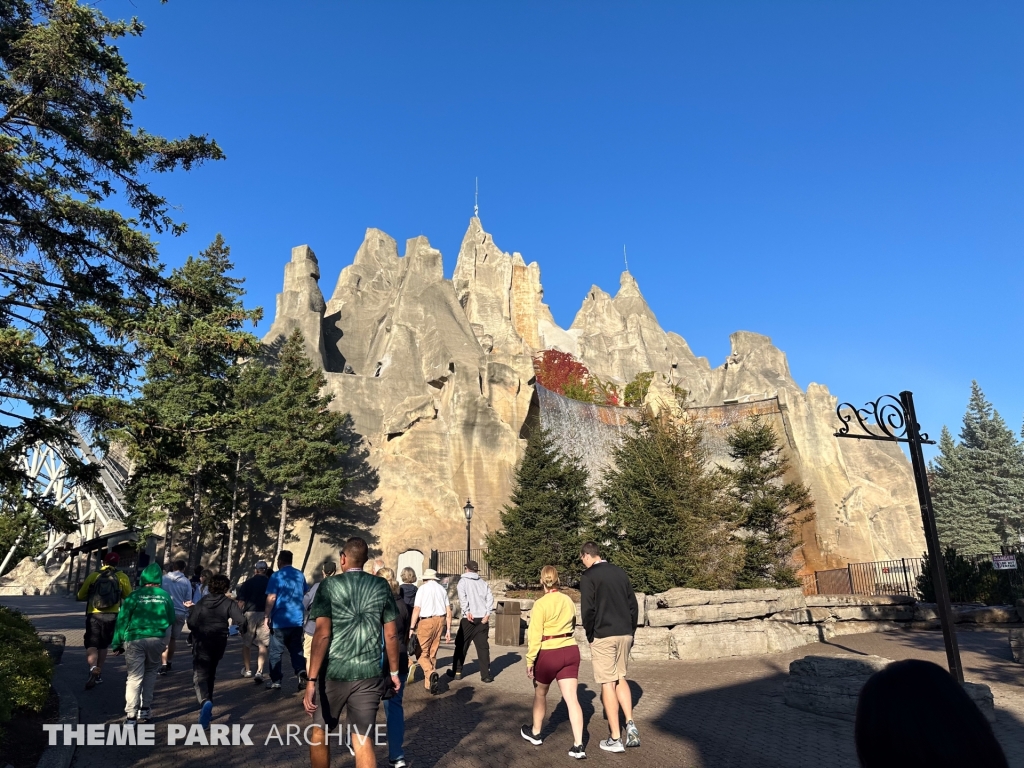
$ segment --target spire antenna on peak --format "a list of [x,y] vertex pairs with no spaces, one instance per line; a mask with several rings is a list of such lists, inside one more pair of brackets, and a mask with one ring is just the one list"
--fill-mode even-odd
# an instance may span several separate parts
[[625,271],[628,272],[629,271],[628,264],[628,259],[626,250],[626,246],[625,243],[623,246],[623,250],[625,267]]
[[479,191],[478,184],[478,177],[475,177],[475,189],[474,212],[474,217],[478,218],[479,216],[478,195]]

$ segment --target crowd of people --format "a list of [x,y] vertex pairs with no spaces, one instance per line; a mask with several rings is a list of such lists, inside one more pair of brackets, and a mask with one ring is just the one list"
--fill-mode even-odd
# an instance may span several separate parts
[[[375,767],[376,717],[383,703],[390,767],[406,768],[403,689],[413,682],[417,666],[422,669],[427,693],[439,696],[437,654],[441,641],[451,643],[452,606],[435,570],[426,569],[417,588],[415,571],[403,568],[401,579],[379,559],[370,561],[366,541],[355,536],[345,543],[338,561],[321,564],[321,579],[310,586],[286,549],[278,553],[274,574],[262,559],[232,596],[228,577],[203,570],[188,580],[183,560],[174,562],[166,574],[153,562],[142,571],[139,588],[134,591],[114,552],[106,555],[103,567],[83,581],[77,597],[87,602],[85,642],[89,669],[86,690],[99,685],[108,652],[126,657],[125,723],[131,725],[152,721],[156,677],[171,673],[175,642],[188,625],[199,723],[205,728],[211,723],[217,670],[234,626],[242,637],[242,675],[271,690],[282,688],[284,656],[288,654],[306,715],[313,719],[308,738],[312,768],[329,768],[331,732],[339,729],[343,712],[348,728],[343,742],[361,768]],[[892,664],[870,680],[861,693],[856,722],[856,745],[862,767],[974,764],[1002,768],[1007,762],[987,720],[948,672],[929,662],[911,660]],[[599,685],[609,734],[598,747],[613,754],[640,745],[628,679],[629,655],[638,621],[638,604],[626,572],[602,558],[599,546],[590,541],[581,548],[580,617],[591,652],[593,677]],[[563,591],[557,568],[546,565],[538,576],[544,593],[534,604],[527,632],[526,674],[535,687],[531,721],[519,728],[523,740],[540,747],[550,685],[555,682],[567,707],[573,742],[568,756],[585,759],[585,722],[577,694],[581,656],[576,636],[577,607]],[[481,682],[492,683],[488,630],[495,599],[475,560],[468,560],[457,587],[462,612],[448,677],[461,679],[469,644],[476,646]],[[907,717],[936,736],[923,763],[920,740],[906,741]],[[257,669],[252,671],[252,648],[257,650]]]

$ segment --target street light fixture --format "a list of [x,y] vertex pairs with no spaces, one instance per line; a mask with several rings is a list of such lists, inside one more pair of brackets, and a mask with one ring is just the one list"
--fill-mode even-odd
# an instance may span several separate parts
[[463,509],[467,524],[466,563],[471,559],[471,522],[474,510],[475,509],[468,498],[466,504]]

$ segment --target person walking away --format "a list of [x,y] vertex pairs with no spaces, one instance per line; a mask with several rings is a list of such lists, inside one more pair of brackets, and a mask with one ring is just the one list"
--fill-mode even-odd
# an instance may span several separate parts
[[418,590],[415,584],[417,579],[415,571],[410,566],[402,569],[400,576],[402,583],[400,587],[400,596],[407,606],[411,615],[414,605],[415,597]]
[[[418,590],[415,584],[417,577],[415,571],[410,567],[406,567],[402,569],[400,576],[402,583],[400,587],[400,598],[406,605],[411,616],[415,600],[415,596]],[[416,671],[418,664],[418,654],[412,653],[412,649],[407,642],[406,646],[409,651],[409,671],[406,679],[407,685],[412,684],[415,678]]]
[[[193,604],[197,604],[205,596],[209,593],[209,580],[214,575],[213,570],[197,568],[195,573],[198,577],[198,582],[195,578],[189,581],[192,585],[192,596],[189,601]],[[191,630],[186,640],[187,645],[192,647],[193,643],[193,638]]]
[[443,632],[445,643],[451,642],[451,608],[446,589],[439,584],[435,569],[426,569],[422,575],[423,583],[417,592],[410,624],[410,634],[415,631],[421,648],[419,663],[424,673],[424,682],[427,691],[434,695],[438,695],[438,674],[436,670],[436,659]]
[[556,681],[567,708],[573,736],[573,745],[568,754],[575,759],[586,759],[583,744],[583,712],[577,696],[580,659],[580,653],[574,635],[576,613],[574,602],[561,591],[558,570],[552,566],[545,566],[540,572],[540,581],[545,594],[536,601],[532,610],[528,629],[527,676],[534,681],[535,690],[532,725],[523,725],[520,732],[522,737],[534,745],[542,745],[541,730],[546,711],[546,698],[551,682]]
[[[401,687],[391,697],[383,700],[386,723],[389,760],[389,768],[405,768],[408,764],[405,759],[404,750],[404,736],[405,728],[403,699],[405,688]],[[376,576],[385,580],[388,584],[396,601],[398,612],[396,623],[399,646],[399,665],[398,669],[400,678],[407,679],[409,671],[409,664],[406,641],[409,633],[410,609],[401,598],[400,589],[393,570],[385,566],[377,571]]]
[[127,677],[125,696],[125,724],[133,726],[138,722],[146,723],[152,719],[152,705],[155,682],[165,646],[165,637],[177,619],[172,597],[160,586],[163,574],[159,564],[154,562],[145,567],[141,575],[139,588],[125,598],[118,616],[112,642],[113,654],[125,654]]
[[163,577],[162,587],[171,597],[174,603],[175,619],[170,632],[162,658],[162,664],[157,674],[164,675],[172,671],[172,661],[176,647],[176,643],[180,636],[184,627],[188,611],[184,603],[191,600],[193,593],[193,588],[190,581],[183,572],[187,565],[184,560],[177,560],[172,563],[170,572]]
[[89,690],[102,681],[102,668],[113,639],[116,621],[124,599],[133,591],[128,576],[116,568],[120,557],[114,552],[108,552],[104,557],[102,567],[85,579],[77,594],[77,600],[86,600],[86,628],[84,638],[89,674],[84,689]]
[[602,687],[602,701],[610,729],[610,737],[598,744],[603,751],[624,752],[619,716],[620,707],[626,721],[626,747],[638,747],[640,743],[639,731],[633,721],[631,694],[627,680],[628,660],[638,619],[638,604],[627,575],[622,569],[601,558],[599,546],[594,542],[587,542],[582,547],[580,556],[585,568],[580,583],[582,622],[592,651],[592,667],[595,680]]
[[342,709],[346,709],[346,719],[354,734],[351,743],[357,768],[375,768],[374,740],[370,735],[374,727],[379,703],[390,687],[396,696],[401,690],[398,629],[397,622],[399,611],[391,589],[386,581],[362,570],[368,555],[367,543],[355,536],[346,541],[340,557],[341,575],[323,581],[309,610],[316,624],[311,653],[312,659],[303,704],[314,723],[309,737],[311,768],[330,768],[330,753],[325,731],[337,728]]
[[209,585],[209,580],[215,575],[212,570],[207,569],[202,571],[199,582],[193,585],[193,590],[191,602],[197,603],[210,592]]
[[332,561],[326,561],[321,566],[321,571],[322,577],[321,581],[313,584],[305,594],[302,601],[307,617],[304,627],[303,642],[303,653],[306,663],[306,670],[308,676],[310,657],[311,659],[311,647],[312,639],[315,629],[315,621],[308,618],[309,609],[321,583],[325,579],[335,575],[337,565]]
[[277,558],[277,570],[268,580],[265,622],[270,633],[269,663],[271,680],[266,683],[267,689],[280,689],[283,676],[281,660],[286,650],[289,654],[291,662],[300,690],[305,687],[307,677],[305,660],[302,654],[302,640],[304,619],[302,599],[308,587],[302,572],[292,566],[293,557],[290,551],[282,549]]
[[494,602],[494,598],[488,583],[479,576],[477,561],[469,560],[465,566],[465,570],[457,585],[462,614],[456,638],[452,667],[447,673],[451,677],[461,679],[463,666],[470,642],[476,646],[477,655],[482,683],[489,683],[493,681],[489,668],[489,618]]
[[213,710],[213,693],[217,667],[225,652],[230,621],[243,628],[246,623],[245,616],[234,600],[225,595],[231,583],[227,576],[219,574],[208,576],[205,571],[203,576],[208,593],[195,603],[189,601],[186,605],[189,609],[187,621],[192,637],[193,675],[193,684],[200,708],[199,723],[205,729],[209,726]]
[[[256,684],[262,684],[267,662],[270,633],[265,620],[265,611],[269,578],[267,574],[268,566],[266,561],[260,560],[255,563],[254,574],[237,589],[235,596],[238,605],[245,615],[247,629],[241,633],[243,666],[241,672],[242,678],[253,678]],[[251,671],[251,650],[253,645],[257,646],[258,664],[255,674]]]

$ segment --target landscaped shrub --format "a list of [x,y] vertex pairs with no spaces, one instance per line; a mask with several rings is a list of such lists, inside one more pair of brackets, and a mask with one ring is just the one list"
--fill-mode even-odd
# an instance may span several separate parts
[[14,711],[20,709],[36,712],[41,711],[48,697],[53,670],[50,659],[32,624],[19,611],[0,605],[0,670],[0,727],[10,720]]
[[[951,602],[978,602],[988,605],[1012,604],[1016,598],[1007,573],[994,570],[992,563],[986,560],[976,564],[970,557],[960,554],[955,548],[947,548],[943,558],[946,570]],[[918,578],[918,589],[922,600],[926,602],[936,602],[936,597],[931,572],[930,560],[925,553],[921,574]]]

